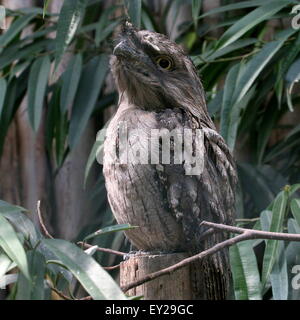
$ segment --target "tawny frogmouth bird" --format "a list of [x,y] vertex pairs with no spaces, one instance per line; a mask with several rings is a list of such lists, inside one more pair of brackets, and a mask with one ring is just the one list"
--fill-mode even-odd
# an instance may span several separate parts
[[[140,228],[125,231],[126,235],[137,249],[149,252],[188,252],[192,255],[208,248],[226,239],[226,235],[219,232],[203,238],[204,228],[199,225],[204,220],[226,224],[233,224],[235,201],[234,191],[237,181],[237,177],[233,159],[223,139],[218,133],[207,111],[203,87],[192,62],[181,47],[163,35],[153,32],[136,30],[130,24],[126,23],[115,46],[111,60],[111,68],[119,93],[119,103],[117,112],[109,124],[104,145],[104,173],[109,200],[114,216],[119,224],[129,223]],[[231,276],[227,249],[194,264],[196,275],[193,280],[197,299],[225,299],[227,295]],[[170,163],[161,155],[164,136],[168,137],[168,132],[177,132],[178,136],[185,134],[188,130],[192,131],[190,143],[173,135],[170,139]],[[178,151],[178,145],[183,150],[187,149],[191,151],[191,157],[198,156],[201,172],[191,172],[193,165],[188,158],[183,158],[182,162],[175,161],[175,151]],[[158,142],[158,153],[151,157],[152,132],[161,132]],[[142,161],[141,152],[149,157]],[[196,130],[200,131],[201,135],[195,134]]]

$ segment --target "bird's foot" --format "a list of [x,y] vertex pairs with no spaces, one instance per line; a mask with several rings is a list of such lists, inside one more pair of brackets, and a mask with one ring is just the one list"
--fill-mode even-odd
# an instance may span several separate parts
[[171,251],[154,250],[152,251],[137,250],[133,250],[123,256],[123,259],[126,260],[130,259],[131,257],[147,255],[147,256],[152,255],[164,255],[168,254],[179,253],[183,251],[175,251],[177,250]]
[[148,255],[150,253],[142,250],[131,250],[131,251],[123,256],[123,259],[126,260],[130,259],[131,257],[144,255]]

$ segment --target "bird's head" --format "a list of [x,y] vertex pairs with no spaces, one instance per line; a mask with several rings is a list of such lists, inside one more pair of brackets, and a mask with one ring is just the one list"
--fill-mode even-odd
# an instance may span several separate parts
[[192,62],[181,47],[161,34],[145,30],[139,31],[134,28],[130,23],[126,22],[114,48],[111,63],[111,68],[120,94],[125,94],[130,102],[139,107],[148,110],[179,107],[193,109],[199,115],[199,111],[204,108],[206,114],[206,109],[203,89],[195,68]]

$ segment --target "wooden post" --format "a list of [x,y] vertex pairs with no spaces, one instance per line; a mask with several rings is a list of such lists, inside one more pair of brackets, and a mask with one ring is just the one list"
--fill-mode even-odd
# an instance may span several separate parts
[[[141,285],[126,292],[129,296],[144,296],[143,300],[158,300],[162,299],[171,300],[187,300],[192,299],[190,272],[190,267],[186,266],[176,271],[170,275],[165,275]],[[121,263],[120,272],[120,285],[125,286],[136,280],[137,280],[151,273],[168,267],[188,257],[188,254],[184,253],[175,253],[171,254],[149,255],[138,255],[130,257],[129,259]]]

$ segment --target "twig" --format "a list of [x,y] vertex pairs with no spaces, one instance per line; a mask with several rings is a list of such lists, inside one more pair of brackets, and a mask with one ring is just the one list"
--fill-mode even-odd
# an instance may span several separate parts
[[73,299],[63,293],[54,287],[48,282],[50,281],[47,281],[47,284],[51,290],[55,292],[58,296],[65,300],[73,300]]
[[102,267],[103,269],[108,270],[112,270],[120,268],[120,264],[116,265],[107,267]]
[[39,200],[37,203],[37,211],[40,227],[41,225],[42,230],[46,237],[53,239],[52,235],[49,233],[43,221],[42,214],[41,215],[40,205],[41,201]]
[[[127,254],[127,253],[122,252],[106,248],[97,247],[96,251],[104,252],[116,255],[123,256]],[[93,246],[83,242],[77,242],[77,244],[83,246],[85,248],[89,248],[93,247]]]
[[203,221],[201,224],[215,229],[231,233],[242,234],[249,233],[251,237],[251,239],[264,239],[277,240],[296,241],[300,241],[300,234],[292,234],[275,232],[263,231],[258,230],[248,229],[220,224],[209,222]]
[[242,228],[219,224],[204,221],[200,224],[211,228],[230,233],[235,233],[239,235],[224,241],[217,244],[211,248],[201,252],[193,256],[187,258],[169,267],[150,274],[125,286],[121,288],[125,292],[135,287],[164,275],[170,274],[179,269],[193,262],[200,260],[217,252],[225,248],[233,245],[239,242],[252,239],[266,239],[277,240],[300,241],[300,234],[289,234],[283,233],[262,231]]
[[78,300],[92,300],[94,299],[90,296],[86,296],[86,297],[81,298]]
[[50,281],[47,281],[47,284],[52,291],[54,292],[60,297],[65,300],[73,300],[71,301],[78,300],[92,300],[94,299],[90,296],[88,296],[78,299],[75,298],[73,299],[54,287],[48,282]]
[[236,223],[237,222],[249,223],[258,221],[260,218],[250,218],[252,219],[248,218],[250,219],[245,218],[241,218],[239,219],[235,219]]

